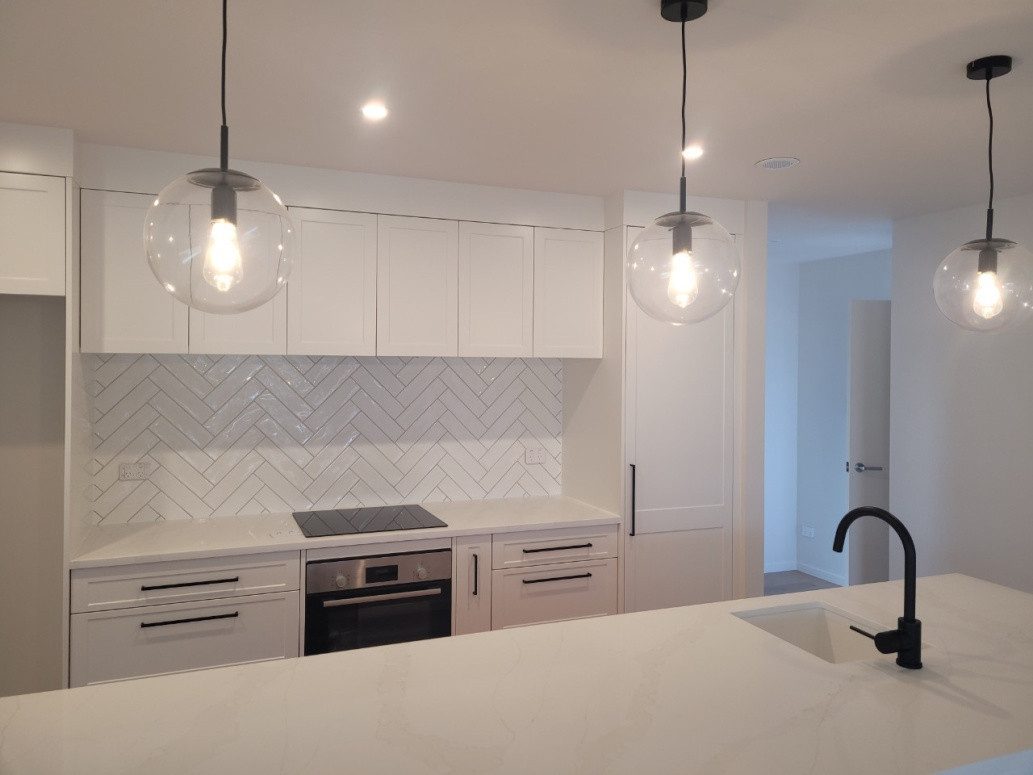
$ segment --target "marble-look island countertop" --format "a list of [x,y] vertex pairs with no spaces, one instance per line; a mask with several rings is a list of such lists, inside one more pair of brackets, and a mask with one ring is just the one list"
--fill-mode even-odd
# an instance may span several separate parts
[[568,497],[546,497],[426,503],[420,505],[447,523],[446,527],[308,538],[304,536],[290,513],[255,516],[233,516],[171,522],[165,521],[140,524],[97,525],[89,529],[69,564],[71,569],[119,565],[151,561],[237,555],[250,553],[345,546],[536,529],[618,524],[619,516]]
[[861,662],[829,664],[733,616],[732,612],[820,599],[860,617],[893,626],[902,605],[902,583],[894,582],[559,623],[0,699],[0,772],[92,775],[124,773],[407,773],[549,773],[751,774],[932,773],[1033,747],[1033,596],[957,574],[918,579],[918,613],[925,630],[924,670],[907,672],[876,652]]

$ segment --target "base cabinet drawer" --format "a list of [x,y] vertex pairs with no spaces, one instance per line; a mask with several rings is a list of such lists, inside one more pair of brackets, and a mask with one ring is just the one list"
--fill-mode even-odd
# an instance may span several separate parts
[[71,612],[76,613],[220,598],[236,595],[251,595],[300,589],[300,552],[284,552],[278,553],[157,562],[123,566],[73,570],[71,574]]
[[299,592],[292,591],[188,603],[179,603],[71,615],[70,686],[77,686],[235,664],[298,656],[299,632]]
[[617,559],[559,563],[527,569],[509,569],[494,571],[492,586],[492,630],[515,626],[613,614],[617,612]]
[[497,570],[579,560],[595,560],[617,556],[618,533],[616,524],[594,527],[580,527],[527,531],[493,535],[493,567]]

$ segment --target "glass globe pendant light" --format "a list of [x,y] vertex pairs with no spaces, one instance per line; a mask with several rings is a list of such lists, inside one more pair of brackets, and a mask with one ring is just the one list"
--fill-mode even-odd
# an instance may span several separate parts
[[278,196],[251,175],[228,168],[228,130],[226,118],[226,54],[227,0],[223,0],[220,167],[191,171],[163,188],[148,211],[144,228],[144,242],[149,265],[165,289],[192,308],[211,313],[237,313],[252,309],[271,299],[284,286],[290,269],[294,230],[287,210]]
[[[634,300],[643,311],[657,320],[677,325],[700,322],[714,315],[726,306],[733,296],[741,274],[739,253],[730,235],[718,222],[706,215],[686,210],[685,157],[682,153],[679,211],[660,216],[640,234],[630,248],[627,261],[629,290]],[[687,77],[685,23],[703,15],[707,9],[707,0],[661,0],[661,14],[664,19],[681,23],[683,77],[682,86],[682,152],[685,147],[685,112]]]
[[993,115],[990,97],[990,80],[1010,72],[1012,65],[1011,56],[996,55],[975,60],[967,65],[967,77],[972,80],[985,80],[987,109],[989,118],[988,158],[990,189],[984,238],[967,242],[956,249],[941,262],[934,276],[933,285],[935,300],[942,313],[955,324],[972,331],[996,331],[1011,327],[1029,319],[1033,310],[1033,253],[1014,241],[993,236],[993,207],[994,185],[993,160]]

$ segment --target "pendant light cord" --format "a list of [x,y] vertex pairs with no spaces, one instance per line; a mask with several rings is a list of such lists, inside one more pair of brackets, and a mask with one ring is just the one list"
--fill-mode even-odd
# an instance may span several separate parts
[[993,166],[993,147],[994,121],[990,96],[990,83],[992,76],[988,69],[986,80],[986,99],[989,121],[988,154],[988,160],[989,180],[990,184],[986,228],[986,241],[992,240],[994,188],[995,189]]
[[223,171],[228,169],[228,130],[226,110],[226,64],[227,42],[227,0],[223,0],[222,7],[222,38],[221,61],[221,107],[222,117],[220,151],[220,167]]
[[681,33],[682,60],[683,70],[681,117],[681,145],[680,149],[681,163],[680,194],[680,212],[686,212],[685,152],[686,130],[686,108],[687,74],[686,42],[685,35],[687,7],[683,4],[682,10]]

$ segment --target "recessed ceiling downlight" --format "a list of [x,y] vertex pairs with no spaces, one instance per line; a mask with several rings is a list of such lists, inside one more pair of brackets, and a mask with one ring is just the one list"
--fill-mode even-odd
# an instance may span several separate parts
[[366,120],[377,121],[384,119],[388,115],[388,111],[386,107],[382,102],[376,101],[371,101],[362,107],[361,111]]
[[786,169],[797,166],[800,162],[799,158],[791,157],[773,157],[764,159],[755,163],[755,166],[770,170],[779,170]]

